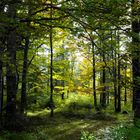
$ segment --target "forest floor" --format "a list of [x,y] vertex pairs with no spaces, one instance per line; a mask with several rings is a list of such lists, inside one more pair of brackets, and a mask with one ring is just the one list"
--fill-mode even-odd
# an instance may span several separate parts
[[31,115],[32,125],[31,125],[34,132],[36,131],[38,132],[39,131],[46,135],[48,140],[80,140],[81,134],[82,132],[86,132],[87,131],[92,133],[94,132],[95,134],[98,130],[103,129],[107,127],[115,126],[119,125],[123,123],[132,122],[132,115],[128,114],[119,114],[111,113],[111,115],[104,113],[95,113],[97,114],[90,113],[83,116],[83,115],[77,116],[79,115],[73,115],[65,113],[66,114],[60,113],[55,113],[54,117],[52,118],[50,118],[48,112],[46,116],[42,115],[44,112],[44,110],[42,114],[42,112],[38,112],[37,114],[29,114]]
[[0,140],[80,140],[81,134],[83,132],[89,131],[88,132],[96,134],[99,130],[114,126],[120,125],[122,123],[132,122],[132,114],[128,114],[102,113],[98,113],[94,114],[90,112],[85,115],[78,114],[76,115],[66,112],[57,112],[55,113],[53,118],[49,117],[49,112],[48,109],[36,112],[28,113],[29,121],[28,127],[26,127],[24,131],[12,134],[12,132],[8,133],[8,134],[4,132],[0,137]]

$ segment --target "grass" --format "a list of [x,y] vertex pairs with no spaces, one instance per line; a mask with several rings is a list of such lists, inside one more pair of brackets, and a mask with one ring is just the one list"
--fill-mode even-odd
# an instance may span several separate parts
[[[108,121],[103,120],[99,120],[84,118],[82,119],[77,116],[71,117],[66,116],[60,113],[56,113],[54,118],[49,118],[48,114],[43,114],[47,117],[46,118],[42,116],[42,118],[40,115],[38,119],[37,120],[37,116],[32,117],[34,123],[36,122],[37,125],[36,129],[48,135],[48,140],[67,140],[71,139],[75,140],[80,139],[81,133],[81,131],[92,131],[97,130],[102,127],[106,127],[104,126],[109,125],[112,123],[112,120]],[[43,119],[45,120],[39,123],[38,120],[40,120],[40,121],[43,120]],[[35,129],[31,130],[34,131],[34,130]]]
[[[26,137],[26,140],[80,140],[81,134],[81,132],[89,132],[89,134],[95,132],[93,133],[97,132],[102,129],[102,130],[106,128],[106,127],[110,127],[115,126],[120,123],[118,119],[116,118],[119,118],[119,114],[114,120],[116,114],[111,114],[113,115],[105,119],[101,117],[99,118],[98,115],[96,119],[95,117],[91,118],[86,117],[84,118],[79,118],[78,116],[70,117],[72,116],[67,117],[60,112],[55,113],[55,114],[54,118],[50,118],[48,112],[48,110],[44,110],[44,111],[35,112],[35,114],[29,114],[32,116],[29,116],[30,121],[30,125],[26,128],[26,131],[16,133],[14,132],[5,132],[1,133],[0,140],[14,140],[24,140]],[[120,115],[121,120],[126,119],[126,116],[124,115]]]
[[140,128],[139,128],[135,126],[131,123],[127,124],[126,123],[124,124],[119,124],[116,126],[107,127],[103,129],[98,130],[98,132],[97,133],[93,132],[95,133],[89,133],[88,131],[84,131],[82,134],[81,138],[83,139],[81,140],[140,140]]
[[[49,117],[50,110],[46,109],[39,109],[39,111],[32,110],[27,113],[29,122],[27,127],[26,125],[25,130],[21,132],[17,132],[2,131],[0,135],[0,140],[80,140],[80,137],[84,140],[89,140],[94,137],[92,137],[92,133],[95,133],[94,134],[100,130],[105,130],[107,129],[105,128],[116,126],[116,124],[120,124],[122,122],[130,122],[132,116],[127,114],[128,115],[120,114],[116,114],[107,110],[107,111],[103,110],[99,112],[96,113],[93,108],[93,100],[92,96],[88,95],[82,95],[84,96],[78,95],[74,95],[67,99],[66,99],[60,102],[60,98],[56,98],[55,103],[56,107],[55,112],[55,116],[52,118]],[[84,134],[84,137],[82,134],[82,138],[80,133]],[[104,135],[106,131],[103,131]]]

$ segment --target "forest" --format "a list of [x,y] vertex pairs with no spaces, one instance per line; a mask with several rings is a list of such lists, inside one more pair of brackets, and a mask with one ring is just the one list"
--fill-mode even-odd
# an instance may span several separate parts
[[0,140],[93,140],[140,140],[140,0],[0,0]]

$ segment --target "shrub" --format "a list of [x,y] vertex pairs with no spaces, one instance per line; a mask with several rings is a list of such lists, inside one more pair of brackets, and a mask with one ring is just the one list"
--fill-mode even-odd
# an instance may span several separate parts
[[22,133],[18,134],[20,133],[10,132],[12,133],[8,132],[4,134],[1,138],[3,140],[37,140],[37,138],[34,134],[30,133]]
[[119,125],[116,127],[107,127],[104,129],[97,130],[99,131],[96,134],[90,133],[86,131],[87,132],[82,132],[81,139],[82,140],[140,140],[140,128],[134,127],[136,126],[129,125],[129,126],[125,124],[126,125],[121,125],[123,124]]
[[88,132],[89,131],[83,131],[81,135],[81,136],[80,140],[95,140],[95,138],[93,134]]
[[8,131],[4,132],[0,137],[0,140],[47,140],[48,138],[45,133],[41,131],[39,132],[34,133],[30,133],[22,132],[23,133],[9,132]]

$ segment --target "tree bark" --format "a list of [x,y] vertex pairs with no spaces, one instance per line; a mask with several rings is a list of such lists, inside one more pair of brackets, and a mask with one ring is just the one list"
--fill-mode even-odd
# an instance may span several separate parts
[[[64,92],[65,86],[65,79],[64,81],[65,73],[65,68],[63,68],[63,75],[62,73],[63,77],[62,83],[63,91],[61,95],[61,99],[64,100],[65,98],[65,90]],[[62,59],[63,62],[65,58],[65,53],[64,55],[65,51],[65,50],[64,46],[62,46],[63,50]]]
[[27,98],[26,100],[27,96],[26,98],[27,95],[26,90],[26,84],[27,74],[28,60],[28,56],[29,42],[29,37],[26,37],[25,41],[24,54],[23,68],[22,75],[22,81],[21,96],[21,105],[20,110],[21,114],[24,114],[25,109],[27,105],[27,100],[26,102]]
[[[101,105],[104,109],[106,106],[106,88],[105,84],[106,80],[106,73],[105,66],[103,66],[102,75],[102,81],[103,87],[101,95]],[[105,55],[103,52],[103,62],[105,62]]]
[[125,85],[124,89],[125,87],[124,92],[124,104],[128,103],[127,102],[127,85],[126,87],[127,83],[126,83],[127,81],[126,77],[127,79],[127,74],[126,76],[127,72],[126,74],[127,70],[127,68],[126,66],[124,70],[125,72],[125,82],[124,80],[125,84]]
[[96,74],[95,61],[95,48],[94,43],[92,37],[90,37],[92,44],[92,62],[93,72],[92,70],[93,74],[92,78],[93,80],[93,91],[94,103],[94,107],[96,110],[97,106],[97,102],[96,91]]
[[[50,91],[51,89],[50,94],[50,106],[51,112],[50,113],[50,117],[53,117],[54,115],[54,109],[53,94],[53,45],[52,38],[53,40],[52,33],[52,26],[50,26],[50,51],[51,55],[50,62]],[[52,18],[52,7],[50,10],[50,18]],[[51,1],[51,6],[52,4],[52,0]]]
[[117,103],[117,107],[116,111],[119,112],[121,112],[121,87],[120,82],[121,78],[120,71],[120,55],[118,51],[118,83],[117,84],[118,88],[118,92]]
[[140,83],[139,85],[140,81],[139,79],[140,77],[140,58],[139,60],[140,52],[140,48],[139,43],[140,45],[140,39],[139,35],[140,31],[140,19],[134,17],[137,16],[138,16],[138,12],[140,9],[139,7],[136,11],[135,6],[136,5],[138,1],[137,0],[133,0],[132,3],[132,17],[133,15],[132,24],[132,43],[133,47],[132,54],[132,62],[133,78],[133,101],[134,117],[134,123],[140,127],[140,119],[139,121],[140,117]]
[[3,101],[3,65],[1,60],[0,63],[0,124],[4,123],[2,121],[2,115]]
[[106,107],[106,92],[105,81],[106,77],[105,79],[106,72],[105,71],[105,67],[103,67],[103,80],[102,78],[103,82],[103,87],[102,100],[102,106],[105,107]]
[[[14,127],[16,122],[15,123],[16,115],[16,99],[17,85],[16,80],[17,82],[16,65],[16,33],[15,28],[11,25],[13,27],[9,27],[8,33],[9,32],[7,40],[7,50],[8,56],[7,56],[9,61],[7,63],[6,69],[7,71],[6,76],[7,92],[7,97],[6,114],[6,119],[5,124],[7,128],[12,128]],[[8,16],[11,20],[15,20],[16,10],[15,5],[13,4],[9,4],[8,11]]]
[[113,59],[114,59],[113,68],[113,78],[114,92],[114,104],[115,112],[117,112],[117,78],[116,80],[117,75],[117,71],[116,68],[117,70],[117,65],[116,54],[116,50],[115,48]]

